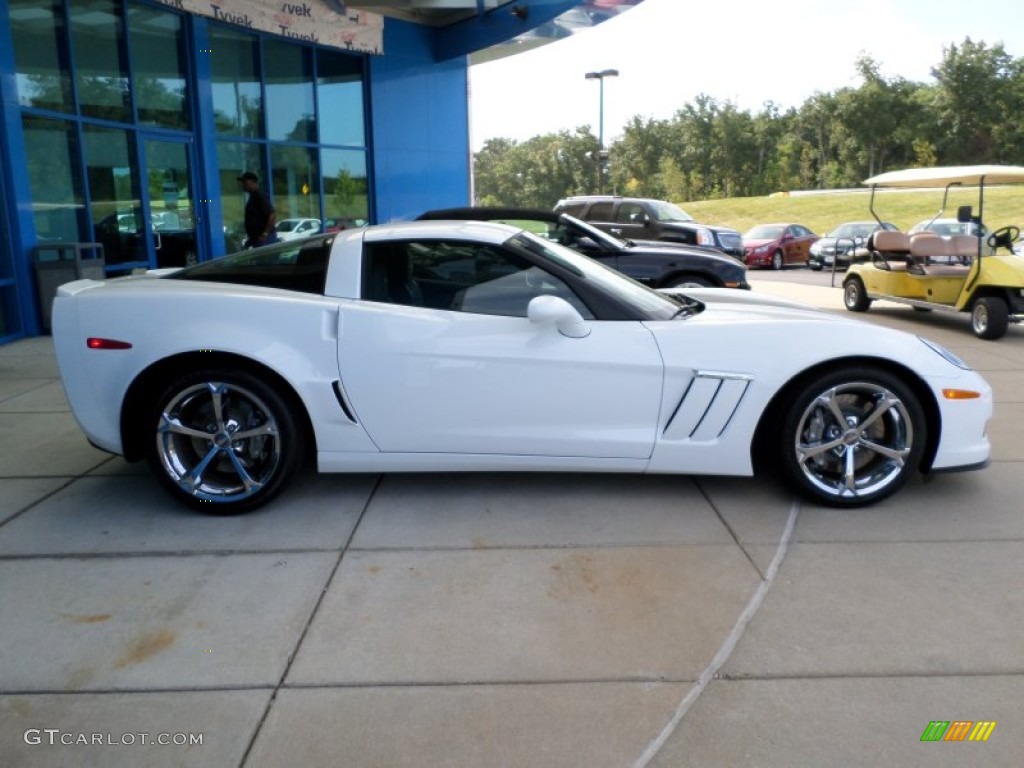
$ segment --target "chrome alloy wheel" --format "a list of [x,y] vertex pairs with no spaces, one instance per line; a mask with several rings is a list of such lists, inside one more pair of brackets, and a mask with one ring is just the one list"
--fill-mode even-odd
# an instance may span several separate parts
[[282,460],[280,433],[277,418],[259,397],[244,387],[223,382],[209,381],[188,386],[170,399],[160,413],[156,437],[156,451],[163,469],[180,491],[199,501],[220,502],[238,502],[259,493],[273,478]]
[[906,404],[892,391],[879,383],[851,382],[830,387],[809,402],[798,421],[793,446],[797,465],[806,481],[824,496],[837,500],[856,500],[863,497],[885,495],[890,486],[902,484],[909,467],[908,460],[914,448],[913,422]]

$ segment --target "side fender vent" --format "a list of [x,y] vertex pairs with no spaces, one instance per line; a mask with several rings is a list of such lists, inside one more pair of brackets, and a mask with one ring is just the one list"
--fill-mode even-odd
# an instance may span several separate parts
[[357,422],[352,409],[339,380],[335,380],[332,384],[332,388],[336,398],[345,416],[351,423],[356,424]]
[[664,429],[663,438],[671,440],[689,440],[703,442],[715,440],[722,435],[729,425],[753,378],[750,374],[713,371],[697,371]]

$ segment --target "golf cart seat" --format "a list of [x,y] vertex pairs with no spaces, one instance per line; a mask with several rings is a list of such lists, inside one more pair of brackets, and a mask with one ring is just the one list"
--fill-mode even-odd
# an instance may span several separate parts
[[902,271],[906,269],[908,260],[910,256],[910,244],[908,236],[902,232],[886,230],[880,230],[871,234],[867,245],[871,255],[871,261],[876,267],[889,271]]
[[910,238],[910,260],[908,264],[907,271],[917,275],[950,277],[965,276],[970,268],[959,263],[959,255],[953,240],[928,232],[917,234]]
[[980,238],[974,235],[964,234],[957,234],[952,236],[951,240],[953,245],[953,250],[961,263],[969,265],[978,254],[980,242]]

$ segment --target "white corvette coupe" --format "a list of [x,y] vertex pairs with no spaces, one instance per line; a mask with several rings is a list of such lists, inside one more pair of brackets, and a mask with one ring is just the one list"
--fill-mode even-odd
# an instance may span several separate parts
[[60,287],[51,323],[65,390],[79,424],[94,445],[132,461],[144,459],[173,496],[209,512],[251,510],[276,495],[309,455],[323,472],[446,471],[568,471],[752,475],[756,466],[774,466],[800,491],[818,502],[839,506],[865,505],[894,493],[912,473],[984,467],[990,454],[985,430],[993,408],[990,386],[955,356],[925,339],[797,305],[723,289],[693,289],[677,296],[653,291],[582,256],[524,231],[500,224],[442,221],[384,225],[255,249],[175,271],[101,281],[79,280]]

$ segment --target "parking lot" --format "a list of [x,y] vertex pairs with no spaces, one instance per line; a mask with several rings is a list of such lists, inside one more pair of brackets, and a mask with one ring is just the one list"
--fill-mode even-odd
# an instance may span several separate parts
[[[502,474],[302,476],[283,498],[247,516],[218,518],[196,515],[169,500],[143,469],[89,447],[67,410],[48,337],[0,346],[0,764],[15,766],[640,766],[1017,766],[1024,751],[1024,442],[1024,328],[1014,327],[997,343],[976,339],[965,316],[918,313],[878,302],[861,318],[929,336],[980,370],[994,388],[993,464],[984,471],[914,481],[894,498],[864,510],[839,511],[799,502],[771,479]],[[843,313],[840,289],[829,287],[829,272],[750,272],[754,289]],[[986,742],[921,742],[932,721],[996,722]]]

